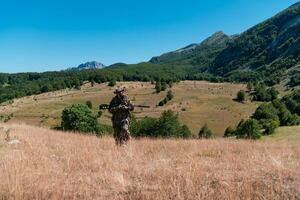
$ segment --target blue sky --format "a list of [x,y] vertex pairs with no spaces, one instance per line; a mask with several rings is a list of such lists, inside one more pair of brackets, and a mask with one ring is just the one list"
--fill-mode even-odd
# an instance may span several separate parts
[[153,56],[185,46],[191,43],[199,42],[217,31],[222,30],[227,34],[241,33],[252,26],[272,16],[278,12],[297,2],[297,0],[179,0],[97,0],[42,0],[0,0],[0,72],[11,72],[46,71],[59,70],[78,65],[83,62],[95,60],[108,65],[118,62],[135,63],[148,60]]

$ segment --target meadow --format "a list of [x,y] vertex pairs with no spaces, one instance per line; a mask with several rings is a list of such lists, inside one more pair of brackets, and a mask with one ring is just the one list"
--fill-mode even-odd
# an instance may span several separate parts
[[[69,89],[16,99],[12,104],[0,106],[0,115],[8,115],[13,113],[13,118],[9,123],[25,123],[31,125],[49,128],[53,128],[60,125],[60,119],[62,110],[68,105],[75,103],[84,103],[89,100],[93,103],[93,112],[97,114],[99,104],[109,103],[114,94],[113,91],[117,87],[126,87],[128,96],[134,104],[145,105],[149,105],[151,108],[136,108],[134,114],[139,119],[146,116],[155,117],[159,117],[162,112],[169,109],[179,113],[180,121],[188,126],[193,133],[197,134],[202,126],[206,123],[216,136],[222,136],[225,130],[229,125],[234,126],[242,119],[247,119],[255,110],[258,105],[249,101],[243,103],[239,103],[233,100],[240,89],[246,90],[246,86],[242,84],[220,83],[211,83],[203,81],[182,81],[171,88],[174,94],[174,98],[163,107],[158,107],[157,104],[166,96],[167,90],[156,95],[154,87],[151,83],[139,82],[118,82],[116,87],[107,87],[107,83],[97,84],[92,88],[89,82],[82,86],[81,90]],[[106,110],[98,122],[105,124],[111,125],[110,114]]]
[[[112,137],[98,137],[79,134],[55,131],[26,125],[6,124],[0,124],[1,128],[0,133],[0,199],[154,199],[300,199],[300,146],[286,141],[254,141],[223,139],[202,140],[162,139],[146,139],[132,140],[127,146],[115,147]],[[5,141],[7,129],[9,131],[10,142]]]

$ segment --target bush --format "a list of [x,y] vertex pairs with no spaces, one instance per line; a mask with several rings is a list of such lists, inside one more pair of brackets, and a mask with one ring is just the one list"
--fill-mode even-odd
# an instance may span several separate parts
[[89,99],[87,102],[86,100],[86,104],[91,110],[93,106],[92,107],[92,103]]
[[252,139],[258,139],[260,138],[262,134],[261,132],[261,128],[258,121],[254,119],[250,119],[246,121],[242,120],[239,124],[235,132],[237,138]]
[[244,102],[246,97],[246,95],[245,91],[241,90],[237,93],[237,101],[240,102]]
[[161,91],[161,83],[160,82],[156,82],[155,85],[155,87],[156,93],[160,93]]
[[165,100],[163,100],[159,102],[158,105],[159,106],[163,106],[165,104],[164,101]]
[[212,138],[213,134],[211,130],[209,129],[207,124],[205,124],[201,129],[199,132],[198,137],[198,138],[203,139],[201,138],[205,138],[207,139]]
[[265,129],[263,133],[265,135],[269,135],[273,134],[276,128],[279,127],[280,123],[278,120],[274,120],[268,119],[267,120],[263,120],[261,121],[262,125],[263,128]]
[[87,105],[81,104],[75,104],[68,106],[63,110],[62,115],[62,119],[61,126],[63,130],[70,131],[76,131],[88,133],[98,133],[98,126],[96,117],[94,116],[92,112],[88,107]]
[[228,127],[227,127],[224,133],[224,137],[230,137],[235,135],[235,130],[230,126]]
[[167,88],[167,83],[165,82],[161,82],[161,91],[165,91]]
[[272,105],[274,104],[268,103],[264,103],[258,107],[253,115],[253,118],[257,120],[265,119],[269,119],[278,121],[279,120],[278,113],[277,109]]
[[270,97],[271,102],[272,101],[276,99],[277,99],[279,93],[274,87],[270,87],[272,88],[267,89],[267,93]]
[[279,92],[273,87],[266,89],[266,86],[263,84],[257,84],[255,88],[255,92],[253,96],[253,100],[260,101],[264,101],[266,102],[271,101],[277,99]]
[[112,87],[116,85],[116,80],[111,80],[110,82],[109,80],[108,86]]
[[190,131],[187,126],[183,125],[180,124],[178,118],[178,114],[175,114],[173,111],[169,110],[168,111],[164,111],[161,116],[157,119],[156,118],[146,117],[138,121],[133,116],[132,119],[131,124],[131,128],[130,128],[132,136],[137,137],[160,137],[164,138],[175,137],[186,138],[191,137],[192,133]]
[[174,96],[172,91],[170,89],[167,93],[167,97],[166,95],[167,100],[169,100],[169,101],[173,99]]
[[253,83],[249,82],[248,81],[247,88],[249,92],[252,91],[253,85]]

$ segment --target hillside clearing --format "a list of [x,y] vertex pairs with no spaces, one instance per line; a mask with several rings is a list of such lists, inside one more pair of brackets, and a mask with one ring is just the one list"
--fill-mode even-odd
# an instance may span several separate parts
[[19,140],[21,144],[9,145],[0,137],[0,199],[300,199],[300,145],[283,142],[260,142],[218,139],[212,140],[153,140],[147,139],[133,140],[128,146],[117,148],[110,137],[101,138],[76,134],[59,132],[25,125],[14,125],[0,124],[11,129],[10,137]]

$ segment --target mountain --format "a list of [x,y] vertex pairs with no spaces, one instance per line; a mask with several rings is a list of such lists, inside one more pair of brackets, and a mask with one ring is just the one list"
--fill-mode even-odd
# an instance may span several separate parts
[[[222,31],[219,31],[214,34],[202,42],[197,44],[192,44],[178,50],[166,53],[161,55],[162,56],[153,57],[149,62],[158,64],[159,63],[169,63],[173,62],[182,63],[188,63],[197,60],[201,62],[204,64],[207,63],[206,59],[210,59],[214,58],[216,54],[227,46],[227,42],[231,40],[233,37],[225,35]],[[201,59],[204,61],[200,61]]]
[[92,62],[88,62],[78,65],[78,67],[76,67],[68,69],[68,70],[72,70],[74,71],[78,70],[78,71],[82,70],[93,69],[101,69],[107,66],[105,66],[105,65],[99,62],[95,61],[90,61]]
[[271,18],[261,23],[238,35],[232,36],[228,36],[221,32],[217,32],[210,37],[199,44],[193,44],[181,49],[161,55],[162,56],[154,57],[149,62],[157,64],[191,64],[199,71],[208,73],[226,78],[230,80],[248,81],[252,79],[262,79],[271,84],[277,83],[283,76],[287,75],[288,70],[300,64],[300,1]]
[[230,42],[226,48],[222,50],[211,65],[210,70],[212,73],[223,76],[227,76],[237,71],[252,71],[259,72],[263,76],[277,75],[276,78],[284,74],[286,70],[299,64],[300,62],[300,1],[275,16],[257,25],[243,33]]

